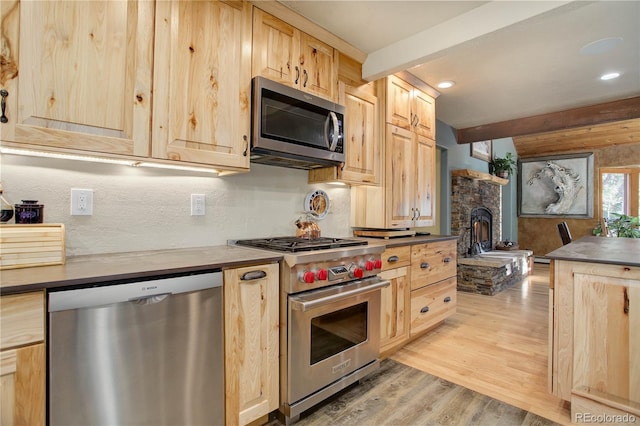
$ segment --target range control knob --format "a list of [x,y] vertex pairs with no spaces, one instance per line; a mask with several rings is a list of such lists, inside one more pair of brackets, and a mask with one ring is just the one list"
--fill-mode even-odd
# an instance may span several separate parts
[[300,281],[309,284],[311,284],[315,282],[315,275],[313,271],[307,270],[300,275]]
[[362,268],[355,266],[357,265],[352,265],[349,269],[349,274],[351,278],[362,278],[364,274],[364,272]]
[[317,279],[321,281],[327,280],[328,276],[328,271],[325,269],[319,269],[316,274]]
[[375,259],[374,262],[374,269],[381,269],[382,267],[382,263],[381,259]]
[[364,264],[364,269],[367,271],[372,271],[374,268],[374,262],[370,260],[367,260]]

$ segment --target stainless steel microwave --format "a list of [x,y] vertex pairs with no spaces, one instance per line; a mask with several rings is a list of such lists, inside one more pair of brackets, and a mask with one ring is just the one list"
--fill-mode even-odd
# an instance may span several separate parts
[[343,135],[345,107],[327,100],[284,85],[262,77],[255,77],[252,81],[252,117],[251,162],[291,168],[308,169],[338,165],[344,162],[345,155]]

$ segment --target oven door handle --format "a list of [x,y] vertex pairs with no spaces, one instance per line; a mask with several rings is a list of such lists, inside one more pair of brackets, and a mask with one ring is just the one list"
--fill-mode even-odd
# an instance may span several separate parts
[[317,298],[305,301],[292,299],[290,301],[290,308],[297,311],[306,312],[324,305],[329,304],[341,299],[370,293],[390,285],[389,281],[384,280],[362,287],[358,287],[325,296],[321,296]]

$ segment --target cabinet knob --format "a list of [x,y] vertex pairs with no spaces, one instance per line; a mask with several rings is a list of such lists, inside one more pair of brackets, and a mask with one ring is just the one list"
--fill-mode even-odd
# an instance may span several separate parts
[[448,296],[444,298],[444,303],[448,303],[451,302],[451,298],[452,297]]
[[399,261],[399,257],[397,255],[393,255],[388,258],[387,262],[392,263],[398,262]]
[[450,258],[452,257],[446,257],[443,259],[444,263],[450,263],[452,259]]
[[420,312],[423,313],[427,313],[429,310],[429,306],[424,306],[426,307],[421,308]]
[[430,265],[428,262],[424,262],[420,264],[420,268],[423,269],[427,269],[431,266]]

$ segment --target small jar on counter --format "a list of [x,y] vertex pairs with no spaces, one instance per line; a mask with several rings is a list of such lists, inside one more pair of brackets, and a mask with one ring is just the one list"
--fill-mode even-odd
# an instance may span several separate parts
[[15,204],[15,222],[18,224],[22,224],[43,223],[43,213],[44,205],[38,204],[38,200],[22,200],[23,204]]
[[2,187],[0,185],[0,222],[4,223],[8,223],[12,219],[14,215],[14,208],[13,204],[8,201],[4,196]]

